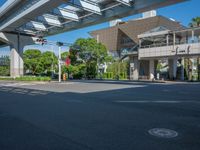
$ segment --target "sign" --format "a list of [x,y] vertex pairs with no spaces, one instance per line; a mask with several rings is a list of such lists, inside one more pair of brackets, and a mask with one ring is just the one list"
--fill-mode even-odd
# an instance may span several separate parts
[[133,68],[134,68],[134,63],[130,63],[130,67]]
[[71,64],[71,60],[70,59],[68,55],[65,62],[66,66],[69,66]]

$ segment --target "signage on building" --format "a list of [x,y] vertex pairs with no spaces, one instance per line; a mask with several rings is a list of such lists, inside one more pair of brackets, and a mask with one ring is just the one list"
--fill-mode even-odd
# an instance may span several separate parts
[[130,67],[133,68],[134,68],[134,63],[130,63]]

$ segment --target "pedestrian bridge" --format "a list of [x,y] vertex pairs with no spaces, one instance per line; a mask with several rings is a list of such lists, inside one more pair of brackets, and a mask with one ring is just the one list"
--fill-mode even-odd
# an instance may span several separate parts
[[[161,58],[171,57],[172,58],[176,57],[180,58],[185,57],[190,57],[199,56],[200,54],[200,29],[199,27],[197,28],[190,28],[177,31],[164,31],[148,34],[139,35],[138,37],[140,38],[141,43],[140,47],[138,51],[139,59]],[[143,43],[145,43],[151,43],[147,45]],[[150,42],[152,41],[157,41],[155,42]]]
[[191,57],[200,54],[200,43],[192,43],[188,44],[180,44],[173,46],[174,45],[169,46],[165,46],[159,47],[160,46],[148,48],[141,48],[139,51],[139,58],[142,59],[148,58],[165,57],[172,57],[176,56],[181,57]]
[[93,25],[139,13],[150,10],[182,2],[187,0],[121,0],[7,0],[0,8],[0,45],[9,45],[11,48],[11,76],[18,76],[23,75],[23,61],[21,57],[23,50],[24,46],[35,43],[34,42],[33,36],[48,36],[57,34]]

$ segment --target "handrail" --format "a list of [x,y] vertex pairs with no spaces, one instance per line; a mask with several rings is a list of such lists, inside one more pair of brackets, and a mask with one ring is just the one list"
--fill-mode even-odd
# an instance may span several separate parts
[[[141,45],[140,49],[148,48],[161,47],[169,46],[173,46],[174,45],[171,41],[171,43],[166,44],[168,43],[155,44],[142,46]],[[200,43],[200,40],[192,42],[176,42],[175,45],[180,45],[187,44],[191,44]]]

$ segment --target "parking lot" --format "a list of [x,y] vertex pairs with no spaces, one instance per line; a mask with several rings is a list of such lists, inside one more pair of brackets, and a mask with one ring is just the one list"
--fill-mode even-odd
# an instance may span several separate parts
[[200,83],[155,83],[133,82],[105,81],[77,81],[61,83],[54,82],[48,83],[9,82],[6,81],[0,81],[0,149],[3,150],[83,150],[162,150],[200,150]]

